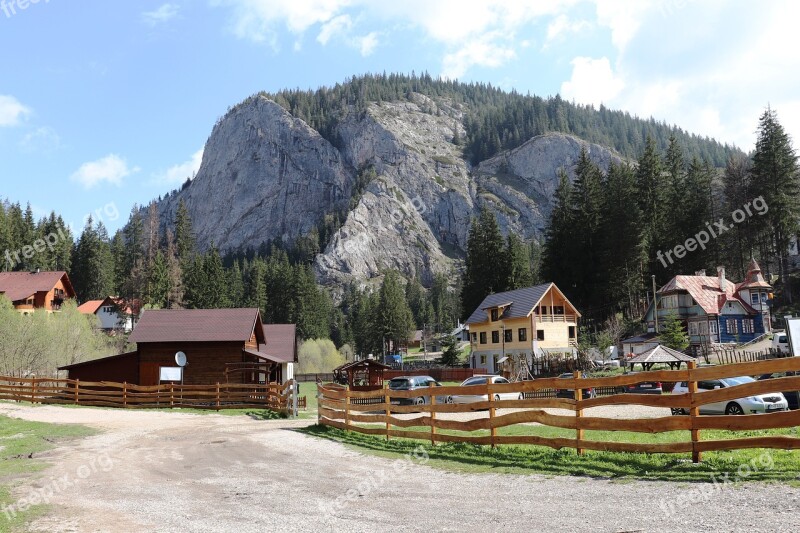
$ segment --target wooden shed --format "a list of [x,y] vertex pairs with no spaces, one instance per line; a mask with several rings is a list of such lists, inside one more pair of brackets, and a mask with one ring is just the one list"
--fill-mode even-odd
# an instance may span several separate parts
[[334,376],[337,382],[347,384],[352,391],[364,391],[379,390],[383,388],[384,376],[384,371],[391,368],[388,366],[371,359],[367,359],[344,364],[333,370]]
[[58,369],[68,371],[70,379],[123,382],[145,385],[155,385],[162,381],[162,368],[176,368],[175,356],[177,352],[184,352],[188,362],[183,371],[183,383],[190,385],[209,385],[217,383],[250,383],[283,382],[293,377],[293,366],[297,357],[294,325],[286,325],[282,328],[267,328],[271,335],[268,339],[258,309],[197,309],[193,310],[145,310],[129,340],[138,344],[136,352],[65,366]]

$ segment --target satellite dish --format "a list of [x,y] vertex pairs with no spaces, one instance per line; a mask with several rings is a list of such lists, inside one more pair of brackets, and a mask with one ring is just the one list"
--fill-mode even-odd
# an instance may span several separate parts
[[180,351],[175,354],[175,360],[176,364],[180,367],[184,367],[187,363],[187,358],[185,353],[181,351]]

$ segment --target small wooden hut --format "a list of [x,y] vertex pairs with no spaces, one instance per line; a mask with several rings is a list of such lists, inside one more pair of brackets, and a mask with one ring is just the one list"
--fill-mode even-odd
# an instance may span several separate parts
[[333,370],[334,377],[337,383],[347,384],[352,391],[369,391],[382,389],[384,379],[383,375],[385,370],[390,369],[390,367],[371,359],[367,359],[344,364]]
[[670,369],[679,369],[682,363],[687,363],[690,361],[695,361],[695,358],[678,351],[659,344],[656,346],[634,357],[627,360],[625,363],[633,368],[635,364],[641,364],[644,371],[651,370],[655,364],[665,364],[669,365]]

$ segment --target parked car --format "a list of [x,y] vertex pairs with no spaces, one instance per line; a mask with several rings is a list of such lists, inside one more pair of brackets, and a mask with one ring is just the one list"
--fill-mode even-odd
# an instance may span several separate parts
[[[476,375],[463,381],[459,386],[482,385],[487,383],[494,384],[506,384],[510,383],[506,378],[494,375]],[[464,404],[485,401],[489,399],[487,394],[466,394],[462,395],[453,395],[448,397],[448,403]],[[494,393],[494,400],[498,401],[503,400],[510,400],[523,399],[523,393],[519,392]]]
[[[620,393],[652,394],[662,394],[663,390],[662,383],[654,381],[645,381],[621,387]],[[634,375],[638,372],[631,372],[627,375]]]
[[782,353],[788,354],[789,350],[788,337],[786,332],[780,331],[774,333],[772,341],[772,347]]
[[[783,396],[786,398],[789,410],[795,410],[800,408],[800,391],[795,390],[793,391],[782,391]],[[762,380],[792,376],[796,376],[800,375],[800,372],[788,371],[790,372],[780,372],[761,375],[757,380]]]
[[[556,389],[556,397],[559,398],[575,399],[574,389],[562,389],[558,388],[560,389]],[[582,398],[585,399],[593,398],[596,396],[595,392],[593,388],[589,388],[585,389],[582,389]],[[572,378],[574,374],[570,373],[564,373],[557,377],[563,379]]]
[[[431,384],[436,387],[440,387],[442,385],[430,376],[401,376],[390,380],[388,389],[398,391],[419,391],[421,395],[408,398],[395,398],[390,396],[390,402],[394,405],[422,405],[430,403],[430,394],[422,394],[428,392]],[[442,403],[447,401],[447,397],[436,395],[437,402]]]
[[[778,392],[769,393],[702,405],[699,407],[700,414],[709,415],[736,415],[762,413],[768,413],[788,410],[788,403],[782,393]],[[754,378],[747,376],[698,381],[698,393],[707,391],[755,382]],[[674,394],[681,394],[688,393],[688,382],[678,382],[672,392]],[[686,409],[672,408],[672,415],[688,414]]]

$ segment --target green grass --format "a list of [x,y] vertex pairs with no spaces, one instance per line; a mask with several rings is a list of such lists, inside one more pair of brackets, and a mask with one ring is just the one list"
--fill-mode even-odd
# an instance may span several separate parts
[[47,467],[47,463],[37,460],[36,455],[51,448],[60,441],[95,434],[93,430],[84,426],[50,424],[20,420],[0,415],[0,532],[22,531],[25,524],[46,510],[46,506],[40,505],[34,506],[23,512],[19,512],[9,520],[3,510],[15,502],[10,493],[13,484],[29,478]]
[[[548,447],[520,445],[504,445],[494,448],[463,443],[442,443],[432,447],[428,441],[377,437],[317,425],[300,430],[311,435],[339,442],[379,456],[392,458],[402,456],[421,444],[425,446],[430,458],[429,465],[456,472],[564,475],[582,476],[620,481],[653,480],[684,482],[713,482],[713,475],[718,479],[726,473],[730,473],[729,479],[741,482],[752,481],[783,482],[800,487],[800,454],[794,451],[757,449],[720,452],[704,452],[702,464],[692,464],[690,454],[646,454],[586,451],[581,457],[572,449],[554,450]],[[655,442],[673,442],[688,440],[688,432],[671,432],[655,435],[626,432],[586,431],[585,439],[644,443]],[[542,426],[520,425],[498,429],[499,435],[538,435],[548,437],[574,437],[575,431]],[[708,430],[701,433],[705,440],[751,436],[784,435],[798,436],[798,428],[789,429],[739,432]],[[749,475],[739,477],[736,470],[746,463],[750,469]],[[426,426],[403,429],[430,432]],[[489,434],[485,432],[472,432],[472,435]],[[456,433],[441,430],[440,433]]]

